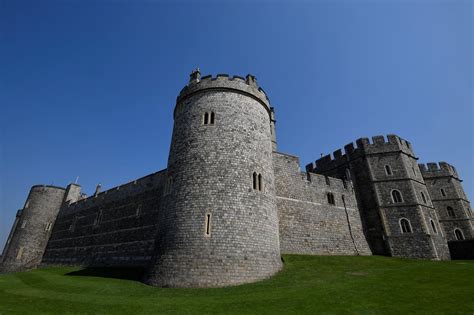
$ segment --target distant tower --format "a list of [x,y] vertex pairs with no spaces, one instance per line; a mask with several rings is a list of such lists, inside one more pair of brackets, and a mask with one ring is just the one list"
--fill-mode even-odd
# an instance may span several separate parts
[[449,259],[449,251],[435,210],[424,181],[419,169],[410,143],[394,135],[389,135],[387,143],[383,136],[376,136],[372,138],[372,144],[367,137],[356,140],[357,148],[350,144],[345,146],[345,155],[339,150],[334,153],[334,161],[329,155],[317,160],[315,172],[326,175],[344,178],[352,177],[354,184],[364,227],[364,232],[374,254],[389,255],[403,257],[438,259]]
[[434,205],[437,210],[438,216],[443,227],[448,241],[470,239],[474,239],[474,220],[470,204],[465,193],[461,183],[462,181],[454,167],[445,162],[439,162],[439,168],[437,163],[427,163],[427,167],[423,164],[419,165],[422,174],[432,199]]
[[5,272],[19,271],[37,266],[40,262],[49,238],[51,230],[65,195],[65,189],[60,187],[36,185],[32,187],[26,201],[23,209],[17,213],[17,217],[5,247],[2,264],[0,267],[0,271]]
[[258,87],[254,76],[230,78],[226,75],[200,77],[197,69],[191,75],[190,82],[178,96],[174,113],[174,127],[167,172],[167,179],[163,194],[164,204],[158,218],[158,232],[155,257],[146,282],[153,285],[176,287],[217,287],[251,282],[269,277],[281,268],[278,227],[272,156],[272,113],[268,99],[262,89]]

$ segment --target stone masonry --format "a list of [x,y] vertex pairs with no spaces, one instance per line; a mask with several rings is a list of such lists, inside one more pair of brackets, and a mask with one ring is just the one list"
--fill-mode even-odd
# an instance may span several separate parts
[[166,287],[218,287],[253,282],[270,277],[282,268],[281,254],[338,255],[386,255],[411,258],[450,259],[447,241],[472,240],[474,235],[471,209],[455,168],[446,163],[419,165],[411,144],[397,136],[362,138],[346,146],[344,155],[341,149],[306,166],[306,171],[301,171],[299,158],[277,151],[275,112],[266,94],[258,85],[254,75],[243,77],[223,75],[201,77],[199,70],[195,70],[177,98],[174,114],[174,126],[167,168],[104,192],[96,191],[90,198],[81,193],[79,184],[70,184],[65,188],[49,186],[33,186],[23,209],[19,210],[1,257],[0,272],[13,272],[32,268],[42,265],[112,266],[136,266],[148,269],[143,281],[151,285]]

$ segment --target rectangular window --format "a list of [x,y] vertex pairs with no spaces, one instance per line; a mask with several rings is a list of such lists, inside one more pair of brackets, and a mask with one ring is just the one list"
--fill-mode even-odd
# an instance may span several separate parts
[[207,213],[205,219],[205,236],[210,236],[211,228],[211,214],[209,213]]
[[26,227],[27,221],[28,220],[23,220],[21,227],[22,229]]
[[52,224],[53,223],[49,222],[46,224],[45,231],[50,231],[52,226]]
[[440,190],[443,197],[447,197],[446,196],[445,190],[441,188]]

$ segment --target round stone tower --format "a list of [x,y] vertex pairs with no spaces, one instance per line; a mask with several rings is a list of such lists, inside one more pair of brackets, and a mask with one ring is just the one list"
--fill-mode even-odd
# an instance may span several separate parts
[[41,260],[51,232],[51,230],[64,198],[65,193],[65,189],[60,187],[37,185],[32,187],[26,201],[23,209],[19,211],[12,231],[7,241],[0,271],[5,272],[11,272],[23,270],[37,266]]
[[271,110],[268,98],[252,76],[230,78],[226,75],[200,77],[198,69],[191,74],[190,83],[183,89],[178,97],[174,113],[174,126],[165,186],[163,190],[164,205],[158,219],[159,223],[155,256],[146,281],[152,285],[175,287],[213,287],[234,285],[251,282],[266,278],[280,270],[281,264],[272,154]]

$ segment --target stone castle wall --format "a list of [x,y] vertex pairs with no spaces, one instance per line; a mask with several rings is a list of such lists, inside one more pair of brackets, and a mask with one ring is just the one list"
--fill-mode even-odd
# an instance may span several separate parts
[[103,265],[139,266],[146,266],[149,262],[153,252],[157,226],[157,217],[160,210],[160,202],[166,170],[149,175],[124,185],[119,186],[82,200],[62,206],[55,224],[41,264],[98,266]]
[[[312,173],[301,172],[298,158],[290,155],[274,152],[273,156],[277,197],[277,204],[279,216],[279,227],[281,252],[291,254],[340,255],[370,255],[371,253],[363,233],[360,216],[351,182],[345,182],[339,179],[326,177]],[[335,205],[328,203],[327,193],[333,193]]]

